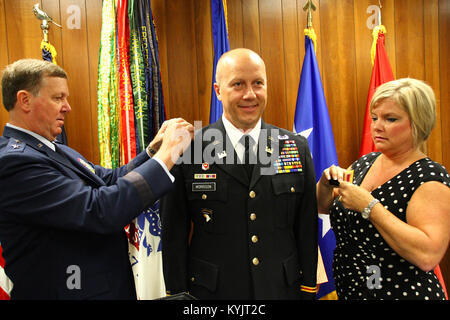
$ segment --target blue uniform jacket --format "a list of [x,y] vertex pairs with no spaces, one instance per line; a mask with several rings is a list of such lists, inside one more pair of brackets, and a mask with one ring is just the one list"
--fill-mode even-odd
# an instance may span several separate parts
[[136,299],[135,288],[128,255],[128,245],[124,228],[127,224],[172,187],[172,183],[162,167],[144,152],[135,157],[129,164],[113,170],[94,165],[73,149],[63,145],[58,145],[63,155],[52,150],[30,135],[6,126],[0,141],[0,240],[5,260],[5,272],[14,284],[11,299]]

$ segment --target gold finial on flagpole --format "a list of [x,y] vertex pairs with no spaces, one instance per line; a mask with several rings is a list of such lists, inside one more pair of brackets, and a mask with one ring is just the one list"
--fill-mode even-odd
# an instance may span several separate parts
[[57,26],[61,28],[62,28],[62,26],[53,21],[53,19],[45,12],[39,8],[39,3],[36,3],[32,9],[34,14],[38,19],[42,21],[41,28],[43,31],[44,37],[44,41],[48,43],[48,36],[49,22],[51,22]]
[[316,7],[312,1],[313,0],[308,0],[306,4],[304,5],[303,10],[306,11],[307,11],[307,27],[310,28],[312,27],[312,11],[315,11],[316,9]]

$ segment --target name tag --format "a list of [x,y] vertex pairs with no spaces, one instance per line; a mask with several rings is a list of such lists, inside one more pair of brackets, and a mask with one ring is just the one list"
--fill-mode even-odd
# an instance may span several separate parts
[[192,183],[192,191],[195,192],[201,192],[216,191],[216,182],[195,182],[197,183]]

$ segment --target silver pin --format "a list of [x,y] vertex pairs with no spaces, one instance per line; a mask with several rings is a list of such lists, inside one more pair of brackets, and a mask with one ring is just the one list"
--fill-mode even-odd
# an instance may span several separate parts
[[219,159],[221,159],[227,156],[225,149],[223,152],[222,150],[222,152],[218,154]]

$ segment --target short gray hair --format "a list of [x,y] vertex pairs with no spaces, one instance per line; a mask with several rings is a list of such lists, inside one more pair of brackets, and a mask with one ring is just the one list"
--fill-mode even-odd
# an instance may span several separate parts
[[31,92],[35,96],[37,96],[40,90],[42,84],[42,80],[46,77],[58,77],[67,79],[67,74],[62,68],[50,62],[36,59],[21,59],[7,66],[2,73],[2,80],[1,80],[3,104],[7,111],[12,110],[17,100],[17,91],[24,90]]

